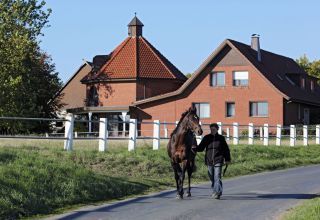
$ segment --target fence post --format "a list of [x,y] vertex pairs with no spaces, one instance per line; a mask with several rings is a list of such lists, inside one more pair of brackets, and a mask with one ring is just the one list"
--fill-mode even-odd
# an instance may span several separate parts
[[227,135],[226,133],[227,137],[227,141],[231,140],[230,139],[230,130],[229,126],[226,130]]
[[[196,140],[198,145],[199,145],[202,139],[202,138],[201,134],[200,136],[196,136]],[[200,126],[202,125],[202,122],[199,122]]]
[[160,146],[160,121],[158,120],[154,120],[153,135],[153,150],[159,150]]
[[218,133],[218,134],[223,135],[223,134],[222,130],[223,132],[222,126],[222,122],[217,122],[218,126],[219,126]]
[[65,118],[67,121],[65,123],[65,136],[66,140],[64,140],[64,150],[70,151],[73,150],[73,137],[74,119],[74,115],[69,113],[68,113]]
[[233,125],[233,143],[234,145],[238,145],[239,143],[239,129],[238,131],[239,126],[238,123],[234,122]]
[[167,125],[165,120],[164,123],[164,137],[167,138],[168,138],[168,130]]
[[307,125],[303,125],[303,144],[304,146],[308,146],[308,126]]
[[248,128],[248,143],[249,145],[253,145],[254,143],[254,127],[253,123],[249,123]]
[[296,137],[295,126],[296,125],[290,125],[290,146],[295,146]]
[[316,144],[320,144],[320,125],[316,125]]
[[107,147],[107,134],[108,136],[107,127],[107,118],[100,118],[99,123],[99,151],[101,152],[106,151]]
[[269,144],[269,128],[268,124],[264,124],[264,135],[263,140],[264,146],[268,146]]
[[277,131],[276,136],[276,146],[281,146],[281,134],[282,126],[279,124],[277,124],[277,129],[276,133]]
[[130,119],[129,130],[129,134],[128,151],[130,151],[135,150],[136,146],[137,129],[137,119]]
[[264,140],[263,139],[263,127],[259,127],[260,133],[260,141]]

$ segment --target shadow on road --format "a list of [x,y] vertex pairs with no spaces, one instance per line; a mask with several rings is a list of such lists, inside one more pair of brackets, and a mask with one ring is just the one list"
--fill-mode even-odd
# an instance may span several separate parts
[[221,197],[222,200],[263,200],[270,199],[268,200],[281,199],[311,199],[319,196],[316,194],[265,194],[247,193],[243,193],[241,194],[226,194]]

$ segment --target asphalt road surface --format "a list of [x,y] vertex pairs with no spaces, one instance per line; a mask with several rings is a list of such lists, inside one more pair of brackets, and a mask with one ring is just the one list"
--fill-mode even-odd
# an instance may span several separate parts
[[232,220],[275,219],[289,208],[304,200],[316,197],[320,190],[320,165],[310,166],[290,169],[281,171],[269,172],[224,180],[224,193],[220,200],[211,199],[211,191],[209,183],[194,186],[192,190],[192,197],[181,200],[176,200],[176,191],[166,191],[151,195],[127,200],[120,202],[98,206],[86,207],[63,215],[51,217],[46,219],[72,220],[70,219],[85,220],[115,220],[119,219],[132,220],[142,220],[147,219],[156,220],[161,219],[172,220],[207,219]]

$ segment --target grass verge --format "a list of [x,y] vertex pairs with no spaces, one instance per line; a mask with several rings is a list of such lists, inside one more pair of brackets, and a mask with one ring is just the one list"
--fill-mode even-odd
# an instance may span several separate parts
[[[61,208],[81,204],[88,204],[100,201],[107,201],[169,188],[174,186],[173,174],[164,145],[157,151],[153,151],[151,146],[147,145],[142,146],[133,152],[128,152],[126,148],[119,146],[102,153],[95,150],[76,150],[72,152],[67,152],[55,147],[37,147],[25,145],[21,147],[0,147],[0,219],[15,219],[42,214],[57,213]],[[320,163],[319,146],[300,147],[230,146],[233,163],[228,169],[226,176],[231,177],[264,171],[268,171],[304,165]],[[197,158],[197,171],[193,176],[193,183],[208,181],[207,170],[204,164],[204,153],[198,153]]]
[[296,207],[292,209],[281,218],[281,220],[319,220],[320,216],[320,197],[313,199],[307,201]]

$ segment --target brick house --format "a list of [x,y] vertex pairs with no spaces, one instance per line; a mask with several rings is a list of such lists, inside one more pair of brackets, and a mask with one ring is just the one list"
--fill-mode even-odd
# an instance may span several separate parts
[[[259,36],[253,34],[250,46],[233,40],[227,39],[210,55],[188,80],[185,76],[142,36],[143,23],[135,16],[128,26],[129,36],[112,52],[108,55],[95,57],[91,65],[91,69],[81,80],[86,90],[86,98],[82,106],[67,108],[68,111],[77,114],[94,114],[98,117],[106,117],[110,119],[126,120],[130,118],[136,118],[140,121],[150,121],[157,120],[171,122],[179,120],[181,113],[192,105],[196,106],[202,122],[207,123],[218,121],[229,124],[236,122],[243,124],[253,123],[260,125],[267,123],[272,125],[307,124],[319,123],[320,101],[320,89],[316,78],[307,75],[293,59],[260,49]],[[151,136],[152,125],[141,124],[139,128],[143,135]],[[126,126],[116,125],[110,125],[111,130],[127,130]]]
[[[177,90],[188,79],[149,42],[142,35],[143,23],[135,16],[128,26],[128,37],[108,55],[103,55],[95,56],[91,64],[91,69],[81,80],[77,81],[78,84],[82,83],[86,89],[82,90],[86,93],[86,98],[82,100],[82,106],[67,109],[67,111],[77,114],[89,114],[89,119],[93,115],[97,117],[107,117],[109,121],[122,120],[126,120],[134,115],[144,116],[144,112],[139,112],[139,108],[132,106],[134,102]],[[117,133],[118,129],[119,131],[128,130],[123,124],[109,123],[109,129]]]
[[[175,121],[179,119],[181,113],[191,105],[195,105],[198,109],[199,115],[203,123],[208,123],[218,121],[229,124],[236,122],[243,124],[253,123],[259,125],[266,123],[273,125],[280,124],[284,125],[295,124],[307,124],[319,122],[320,103],[320,90],[317,82],[317,78],[307,75],[293,59],[279,55],[260,49],[259,36],[253,35],[251,41],[251,46],[229,39],[225,40],[206,60],[195,72],[189,80],[176,91],[159,96],[134,102],[133,105],[140,108],[154,119],[165,121]],[[172,112],[172,114],[163,114],[163,112]]]

